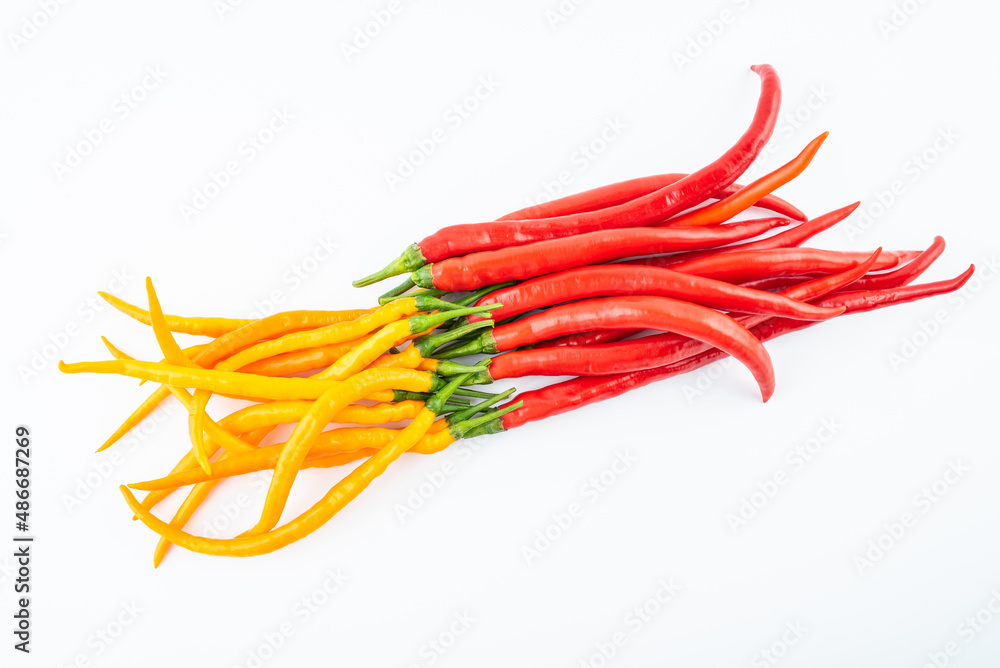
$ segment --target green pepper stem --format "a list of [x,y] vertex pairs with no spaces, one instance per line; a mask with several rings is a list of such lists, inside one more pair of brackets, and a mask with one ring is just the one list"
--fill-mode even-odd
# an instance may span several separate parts
[[497,418],[490,421],[463,433],[460,438],[469,439],[474,438],[479,436],[495,434],[507,431],[501,418]]
[[494,353],[498,352],[492,334],[488,331],[478,336],[474,339],[463,344],[455,345],[435,354],[438,359],[452,359],[463,356],[484,353]]
[[416,268],[411,275],[411,279],[416,285],[427,288],[432,288],[436,287],[433,281],[433,264],[425,264]]
[[488,399],[497,396],[493,393],[490,393],[474,390],[464,387],[454,393],[458,396],[469,397],[475,398]]
[[393,276],[415,271],[428,263],[419,246],[414,243],[407,247],[401,255],[381,270],[352,283],[354,287],[364,287]]
[[432,372],[427,372],[431,378],[431,386],[429,390],[432,395],[438,392],[448,385],[448,383],[438,375]]
[[488,286],[470,294],[460,300],[456,300],[455,304],[468,305],[472,305],[484,297],[498,290],[515,285],[517,281],[509,281]]
[[459,388],[469,374],[465,374],[457,376],[449,382],[432,397],[425,402],[425,408],[436,414],[440,414],[444,406],[455,390]]
[[493,327],[493,320],[483,320],[460,327],[453,328],[441,333],[423,336],[416,340],[414,344],[424,358],[431,356],[433,352],[446,343],[460,338],[473,331],[487,327]]
[[[425,401],[430,398],[434,394],[426,392],[414,392],[399,390],[393,390],[393,401],[399,402],[411,400],[420,401]],[[471,400],[458,396],[453,396],[449,399],[449,403],[467,406],[471,403]]]
[[[489,373],[487,369],[483,369],[471,375],[466,382],[467,385],[487,385],[493,383],[494,379]],[[446,360],[441,360],[439,364],[444,363]]]
[[440,328],[447,331],[470,324],[468,318],[463,316],[455,319]]
[[399,285],[388,291],[379,297],[378,301],[380,305],[384,305],[405,295],[411,288],[415,287],[415,285],[410,278],[407,278]]
[[470,366],[444,360],[442,360],[437,363],[436,373],[443,376],[453,376],[459,374],[468,374],[472,376],[482,372],[482,367]]
[[[435,298],[447,293],[445,291],[434,289],[422,289],[418,291],[402,294],[386,298],[380,297],[379,300],[380,305],[384,305],[398,300],[412,298],[418,302],[424,301],[434,297]],[[427,306],[424,310],[437,310],[436,306]],[[428,302],[429,305],[434,302]],[[450,304],[452,302],[446,302]]]
[[417,308],[422,311],[430,311],[434,310],[445,311],[445,310],[452,311],[461,310],[463,306],[437,298],[441,295],[448,293],[445,291],[434,289],[422,290],[418,293],[407,295],[414,298]]
[[477,418],[457,422],[449,427],[449,430],[456,439],[463,438],[468,435],[471,431],[504,415],[523,406],[523,401],[518,401],[502,408],[490,412]]
[[459,308],[452,310],[433,313],[423,313],[412,316],[409,319],[410,331],[415,334],[431,331],[439,325],[453,318],[468,315],[475,313],[486,313],[502,306],[498,304],[492,304],[481,307]]
[[488,408],[502,401],[515,392],[515,388],[511,388],[506,391],[496,395],[477,404],[463,408],[453,414],[449,419],[450,422],[457,422],[468,419]]

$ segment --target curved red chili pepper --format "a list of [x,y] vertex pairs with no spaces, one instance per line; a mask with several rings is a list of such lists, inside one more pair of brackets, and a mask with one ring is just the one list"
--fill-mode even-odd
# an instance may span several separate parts
[[620,341],[642,330],[626,329],[613,329],[611,330],[599,330],[563,336],[538,343],[534,347],[538,349],[566,346],[581,346]]
[[[760,279],[755,283],[781,282],[773,287],[783,288],[781,295],[791,299],[805,301],[815,299],[860,281],[876,262],[883,249],[879,248],[863,263],[838,273],[810,280],[806,278],[778,278]],[[642,330],[623,329],[621,330],[603,330],[562,337],[538,344],[533,347],[539,349],[568,345],[590,345],[618,341],[640,333]],[[760,316],[742,316],[736,320],[748,328],[762,321]],[[669,338],[679,345],[686,338],[671,334],[658,335],[665,339]]]
[[[604,186],[523,208],[500,217],[496,220],[521,220],[554,217],[597,210],[625,203],[658,190],[690,175],[685,173],[671,173],[632,179]],[[774,195],[766,195],[756,202],[753,206],[765,209],[797,221],[804,221],[808,218],[797,208],[788,202]],[[728,197],[744,187],[742,184],[734,183],[717,194],[715,198]]]
[[[870,257],[871,252],[844,252],[805,248],[777,248],[771,249],[733,252],[700,258],[670,266],[675,271],[695,274],[735,283],[742,283],[759,278],[834,273],[856,266]],[[895,267],[901,262],[916,256],[919,252],[897,251],[881,253],[873,270],[882,270]]]
[[[937,236],[932,245],[899,268],[881,273],[876,273],[859,279],[851,288],[868,290],[898,287],[908,284],[917,278],[940,256],[944,249],[944,239]],[[801,274],[764,277],[740,282],[740,286],[765,291],[778,289],[783,290],[810,279],[815,274]],[[905,251],[899,256],[905,259],[912,255],[914,251]]]
[[843,292],[829,296],[817,303],[828,306],[843,305],[847,308],[846,313],[863,312],[891,305],[915,301],[926,297],[949,293],[961,288],[975,272],[974,264],[956,278],[936,282],[916,285],[907,285],[899,287],[875,290]]
[[783,290],[789,287],[809,280],[815,276],[814,274],[807,274],[803,275],[767,277],[746,281],[740,281],[739,284],[744,287],[765,291]]
[[770,65],[759,65],[752,68],[761,78],[761,91],[754,117],[748,129],[726,153],[705,167],[661,189],[619,205],[588,212],[551,218],[456,225],[443,228],[405,250],[402,255],[381,271],[354,282],[357,288],[398,274],[415,270],[427,263],[476,252],[497,249],[605,229],[645,226],[658,222],[716,195],[736,180],[756,158],[772,133],[776,122],[781,99],[780,82],[776,72]]
[[[581,347],[541,348],[511,352],[494,357],[486,375],[494,380],[532,375],[573,375],[580,376],[605,375],[662,366],[688,357],[713,347],[705,342],[693,339],[678,332],[670,332],[622,342]],[[814,299],[856,282],[874,265],[880,253],[879,248],[863,264],[836,275],[825,277],[796,286],[786,292],[798,299]],[[744,327],[750,328],[770,319],[768,315],[751,315],[735,319]],[[837,307],[834,312],[843,313],[843,307]]]
[[[521,425],[615,397],[648,384],[695,370],[727,356],[721,350],[711,350],[668,365],[629,373],[606,376],[576,378],[517,395],[516,400],[524,402],[522,407],[502,417],[503,427],[508,430]],[[845,306],[849,314],[948,293],[960,289],[974,272],[974,264],[966,272],[951,280],[890,290],[877,291],[879,295],[873,298],[870,292],[845,293],[829,297],[820,303]],[[813,326],[816,321],[800,321],[776,318],[755,326],[751,331],[762,342],[787,333]]]
[[[500,352],[567,334],[590,330],[629,327],[673,332],[727,351],[747,367],[756,379],[764,401],[769,399],[774,389],[774,372],[767,352],[747,330],[729,316],[709,308],[663,297],[634,296],[592,299],[554,307],[541,313],[496,328],[470,344],[445,351],[450,357],[477,352]],[[641,346],[633,346],[613,360],[610,355],[603,362],[607,365],[620,364],[619,368],[642,368],[641,353],[635,355],[632,349]],[[579,352],[579,348],[564,347],[538,351],[542,356],[568,352]],[[493,366],[499,358],[495,358],[488,372],[494,379]],[[609,346],[618,346],[626,344],[605,344]]]
[[847,218],[861,203],[855,203],[830,212],[760,240],[709,250],[684,252],[658,258],[646,258],[639,260],[625,262],[629,264],[645,264],[649,266],[672,267],[683,262],[713,255],[742,251],[797,247],[812,237]]
[[787,219],[770,218],[703,228],[632,228],[617,230],[603,230],[496,250],[479,252],[426,265],[412,274],[412,279],[416,285],[451,291],[472,290],[488,285],[514,280],[521,280],[585,265],[598,264],[635,255],[723,246],[734,241],[751,238],[775,227],[789,224]]
[[930,246],[911,261],[899,268],[885,273],[864,277],[852,286],[852,290],[873,290],[905,286],[920,276],[943,252],[945,248],[945,240],[940,236],[936,236]]
[[[482,298],[476,305],[503,304],[500,308],[490,313],[489,319],[500,320],[534,310],[574,300],[606,296],[643,295],[668,297],[687,301],[720,310],[808,319],[825,319],[839,314],[836,310],[825,310],[772,293],[748,289],[718,280],[661,268],[626,265],[598,265],[581,267],[539,277],[494,292]],[[473,315],[468,317],[470,321],[488,319]]]
[[794,179],[806,169],[828,136],[828,132],[824,132],[808,144],[803,151],[792,160],[773,171],[747,185],[744,189],[713,203],[668,219],[657,225],[684,226],[694,226],[719,224],[727,221],[749,208],[760,198]]

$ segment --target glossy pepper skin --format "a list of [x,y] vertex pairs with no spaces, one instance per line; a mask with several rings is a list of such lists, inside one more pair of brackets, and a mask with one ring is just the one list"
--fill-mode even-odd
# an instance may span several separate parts
[[475,253],[424,266],[411,276],[416,285],[450,291],[471,290],[506,281],[521,280],[576,267],[602,263],[643,254],[672,252],[719,247],[733,242],[752,238],[778,226],[787,225],[789,221],[779,217],[705,228],[634,228],[599,231],[496,250]]
[[[543,276],[495,292],[481,299],[477,305],[502,304],[501,308],[491,312],[493,318],[503,319],[538,309],[575,300],[606,296],[640,295],[670,297],[721,310],[784,316],[805,319],[823,319],[837,315],[835,310],[822,309],[769,292],[749,289],[718,280],[656,267],[628,265],[607,265],[582,267]],[[475,321],[483,316],[471,315],[469,321]]]
[[[664,366],[628,373],[605,376],[576,378],[532,391],[520,393],[517,398],[524,402],[522,407],[504,416],[502,422],[506,430],[612,398],[651,383],[695,370],[728,356],[723,352],[715,348]],[[841,306],[846,308],[846,313],[857,313],[952,292],[961,288],[974,272],[974,265],[957,277],[946,281],[874,291],[847,292],[831,296],[818,303],[827,306]],[[750,330],[760,341],[767,341],[781,335],[813,326],[818,322],[774,318],[757,325]]]
[[649,266],[672,267],[683,262],[713,255],[718,255],[742,251],[761,250],[798,247],[812,237],[844,220],[859,206],[861,202],[855,202],[797,225],[766,238],[716,249],[678,253],[659,258],[648,258],[651,262],[628,262],[636,264],[642,263]]
[[[769,355],[760,343],[742,326],[727,315],[705,307],[663,297],[632,296],[584,300],[562,305],[497,328],[469,346],[445,352],[457,355],[478,352],[501,352],[539,341],[581,331],[627,327],[674,332],[727,350],[750,370],[757,382],[765,402],[774,392],[774,374]],[[558,353],[561,349],[549,349],[546,353]]]
[[598,330],[562,336],[535,344],[535,349],[565,346],[578,346],[619,341],[638,333],[641,330],[627,329],[611,329],[609,330]]
[[480,251],[492,250],[606,229],[649,226],[716,196],[735,181],[755,160],[773,132],[780,107],[781,95],[780,81],[774,69],[768,65],[758,65],[750,68],[761,77],[761,90],[754,116],[748,129],[730,149],[707,166],[658,190],[620,204],[586,212],[548,218],[514,221],[510,220],[447,226],[407,248],[402,255],[383,269],[354,283],[358,287],[371,284],[393,275],[416,270],[425,264]]
[[[659,175],[641,177],[603,186],[521,209],[502,216],[496,220],[520,220],[555,217],[563,215],[587,212],[622,204],[656,191],[689,176],[685,173],[670,173]],[[803,222],[808,218],[797,208],[785,200],[770,194],[759,199],[753,206],[771,211],[779,215]],[[741,184],[733,183],[715,195],[714,198],[727,197],[744,188]]]
[[[336,324],[357,316],[354,311],[319,312],[315,311],[291,311],[276,314],[251,322],[221,336],[210,342],[193,355],[191,360],[204,367],[211,367],[224,358],[238,351],[253,345],[263,340],[293,332]],[[102,445],[97,451],[101,451],[111,446],[149,415],[171,392],[163,385],[153,392]]]
[[748,129],[728,151],[707,166],[658,190],[619,205],[584,213],[551,218],[522,221],[516,225],[506,221],[445,227],[418,243],[425,261],[432,262],[465,254],[604,229],[643,226],[658,222],[714,196],[733,183],[754,161],[774,131],[781,100],[780,80],[775,70],[770,65],[759,65],[752,68],[761,78],[761,91],[754,117]]
[[[847,263],[848,267],[842,271],[809,281],[802,277],[783,277],[759,279],[743,285],[745,287],[753,287],[762,291],[774,288],[783,290],[778,295],[794,300],[810,300],[859,280],[876,265],[882,252],[880,247],[865,260],[856,265],[853,260]],[[536,348],[589,345],[617,341],[639,334],[642,330],[630,329],[619,329],[615,330],[600,330],[565,336],[537,344]],[[742,317],[737,320],[749,328],[760,321],[757,317]]]
[[[550,348],[538,348],[511,352],[494,357],[487,374],[493,380],[531,375],[571,375],[584,376],[607,375],[663,366],[686,358],[712,348],[712,344],[675,332],[671,332],[618,343]],[[825,277],[797,285],[786,290],[785,296],[801,299],[814,299],[853,284],[864,275],[877,259],[880,250],[859,266],[832,276]],[[735,320],[743,326],[750,328],[771,318],[766,315],[746,315]],[[844,307],[831,308],[832,313],[842,314]]]
[[921,275],[943,252],[945,248],[945,240],[937,235],[929,247],[910,262],[897,269],[877,275],[860,279],[852,288],[856,290],[873,290],[907,285]]
[[[741,283],[761,278],[781,276],[794,276],[836,273],[856,266],[870,257],[871,252],[844,252],[805,248],[777,248],[773,249],[741,251],[709,256],[670,265],[674,271],[694,274],[734,283]],[[871,270],[878,271],[893,268],[919,254],[909,251],[881,252],[877,263]],[[649,258],[633,263],[648,266],[658,266],[657,258]]]
[[810,143],[796,158],[768,174],[756,180],[738,192],[711,204],[667,220],[659,225],[682,226],[716,225],[731,219],[739,213],[749,208],[767,194],[797,177],[810,163],[829,134],[825,132]]

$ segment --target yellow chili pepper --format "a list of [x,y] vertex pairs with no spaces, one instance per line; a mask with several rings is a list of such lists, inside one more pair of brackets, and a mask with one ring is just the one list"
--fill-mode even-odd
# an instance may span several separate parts
[[260,521],[247,534],[263,533],[273,528],[279,520],[299,468],[317,437],[334,416],[348,405],[370,393],[385,389],[405,389],[413,391],[425,391],[430,388],[430,382],[425,383],[426,389],[412,389],[408,387],[400,387],[399,377],[408,374],[431,377],[428,372],[400,369],[383,368],[364,370],[344,381],[313,381],[318,383],[327,382],[337,382],[335,386],[324,393],[306,415],[302,417],[293,432],[277,463],[265,501]]
[[[389,322],[396,320],[399,316],[415,312],[423,305],[422,301],[412,298],[401,300],[380,308],[374,312],[356,319],[321,328],[287,335],[277,339],[263,342],[242,351],[217,364],[215,368],[221,371],[235,370],[269,357],[297,350],[340,343],[356,339]],[[349,369],[343,373],[322,375],[314,380],[330,379],[341,380],[357,370],[367,365],[367,361],[357,362],[357,353],[346,364],[334,363],[338,370]],[[196,422],[201,419],[211,395],[202,387],[194,396],[195,402],[194,413]],[[351,351],[366,350],[371,348],[370,339],[355,348]],[[408,321],[402,321],[404,327],[409,331]]]
[[[371,350],[378,349],[384,341],[393,340],[394,342],[380,349],[378,353],[356,368],[360,369],[390,347],[456,317],[489,311],[500,307],[496,305],[471,308],[458,308],[447,302],[432,297],[419,296],[394,301],[369,314],[350,321],[312,330],[293,333],[273,340],[261,342],[234,355],[225,361],[226,369],[238,369],[257,361],[292,351],[319,347],[357,339],[391,323],[396,324],[384,333],[368,338],[360,345],[365,347],[355,355],[359,357],[370,354]],[[447,310],[443,313],[412,316],[421,311],[441,307]],[[400,321],[399,317],[414,316]]]
[[[344,379],[373,363],[385,352],[412,337],[429,331],[452,318],[486,312],[499,306],[491,304],[483,307],[460,308],[448,311],[414,316],[406,320],[401,320],[384,326],[346,354],[325,370],[313,376],[317,379]],[[407,349],[411,353],[400,353],[402,363],[413,362],[412,366],[417,366],[422,356],[418,347],[414,345]],[[467,371],[469,367],[463,367],[462,371]]]
[[[383,354],[369,364],[370,367],[418,368],[421,363],[425,361],[418,348],[412,345],[398,353],[387,353]],[[426,370],[434,371],[431,368]]]
[[[132,489],[144,491],[171,489],[210,480],[220,479],[251,472],[273,468],[288,443],[278,443],[253,449],[249,452],[228,457],[217,461],[210,472],[205,472],[196,466],[155,479],[127,485]],[[345,427],[322,432],[317,438],[308,454],[309,458],[329,455],[351,453],[366,449],[385,447],[401,430],[377,427]]]
[[[148,317],[158,344],[165,359],[168,363],[191,368],[201,368],[185,355],[169,330],[151,279],[147,276],[146,285],[149,308]],[[198,403],[181,399],[189,413],[189,431],[195,457],[202,469],[208,474],[211,470],[204,439],[205,423],[211,421],[199,407]],[[172,392],[181,400],[178,388],[171,388]],[[184,397],[190,398],[185,391]]]
[[[218,442],[221,447],[228,451],[233,450],[238,452],[252,448],[242,441],[238,437],[209,418],[206,422],[205,428],[211,438]],[[184,389],[171,386],[166,386],[189,412],[194,406],[192,396]],[[132,358],[117,348],[108,340],[102,336],[102,340],[107,348],[116,359],[123,360],[132,360]]]
[[[174,489],[152,491],[143,498],[142,503],[144,508],[151,509],[172,493]],[[171,473],[177,473],[192,468],[200,470],[192,451],[188,450],[178,463],[171,469]],[[255,445],[261,441],[272,431],[274,427],[264,427],[243,434],[241,438],[244,442]],[[215,444],[210,443],[211,455],[215,454],[220,449]],[[137,520],[138,516],[133,516],[133,520]]]
[[[188,334],[218,337],[249,324],[253,320],[245,319],[235,319],[215,317],[186,317],[166,315],[166,321],[171,331]],[[146,325],[150,325],[150,313],[142,309],[106,292],[97,292],[101,297],[116,309],[128,316]]]
[[357,339],[386,324],[418,311],[414,299],[408,299],[387,305],[356,319],[310,330],[291,333],[276,339],[261,342],[234,355],[226,360],[226,369],[237,369],[258,361],[288,352],[340,343]]
[[[261,341],[281,334],[331,325],[349,318],[356,311],[328,312],[306,311],[294,311],[275,314],[252,322],[211,342],[199,353],[192,360],[204,367],[211,367],[220,360],[235,352]],[[105,442],[97,451],[101,451],[111,446],[152,412],[170,393],[165,387],[160,387],[145,400]]]
[[[401,320],[386,325],[341,357],[329,367],[323,371],[315,375],[316,379],[344,379],[366,367],[373,362],[386,351],[413,336],[410,321],[406,320]],[[411,366],[401,365],[407,368],[414,368],[416,364]]]
[[[169,475],[159,479],[130,485],[133,489],[151,490],[171,490],[180,486],[273,468],[287,443],[278,443],[241,454],[233,454],[215,464],[211,475],[207,475],[197,467],[190,457],[174,468]],[[303,468],[326,466],[317,462],[320,458],[381,447],[388,443],[399,430],[383,428],[341,428],[321,432],[303,464]],[[465,417],[473,415],[473,408],[480,410],[503,400],[515,391],[511,389],[475,407],[471,407],[452,416],[456,421],[440,418],[433,423],[424,437],[409,451],[421,454],[433,454],[441,451],[470,429],[469,425],[478,426],[484,421],[496,420],[499,412],[490,414],[483,418],[466,421]],[[289,405],[272,416],[260,411],[253,411],[257,405],[229,415],[219,423],[236,431],[252,426],[259,430],[265,425],[268,430],[278,421],[295,419],[305,412],[304,407],[309,402],[274,402]],[[151,507],[144,500],[143,507]]]
[[[240,433],[261,427],[298,422],[312,406],[314,402],[304,401],[276,401],[268,403],[252,405],[236,411],[219,422],[234,433]],[[414,418],[425,403],[417,400],[404,400],[406,401],[380,403],[373,406],[354,404],[347,406],[332,419],[330,423],[369,425],[397,422]]]
[[[143,507],[150,509],[179,486],[245,473],[272,468],[285,444],[281,443],[241,453],[230,449],[225,458],[214,463],[211,476],[205,475],[195,461],[190,451],[174,466],[169,475],[159,480],[171,480],[174,484],[159,486],[142,500]],[[245,443],[258,443],[278,424],[296,421],[307,411],[312,402],[274,402],[248,407],[223,418],[219,424],[227,430],[242,433],[249,429],[240,439]],[[342,454],[349,449],[379,447],[387,442],[396,430],[349,430],[344,428],[322,432],[317,447],[309,455]],[[357,422],[370,419],[374,423],[393,422],[414,417],[423,406],[423,402],[410,401],[371,407],[352,405],[336,417],[338,422]],[[442,450],[455,439],[445,429],[448,425],[446,420],[438,419],[429,430],[428,435],[413,448],[414,453],[430,454]],[[280,405],[281,409],[274,411],[254,410]],[[321,466],[307,459],[304,467],[309,468]],[[357,415],[361,420],[342,419],[346,415]],[[210,441],[212,455],[218,448]],[[361,415],[353,412],[358,410],[366,412]],[[375,417],[381,413],[385,419]],[[260,453],[267,453],[263,460]]]
[[[146,525],[167,540],[192,551],[223,556],[251,556],[270,552],[298,540],[314,531],[332,517],[363,490],[395,460],[414,445],[427,431],[435,418],[435,409],[426,407],[411,423],[395,435],[392,440],[356,468],[336,485],[318,502],[296,519],[264,534],[225,539],[214,539],[195,536],[160,520],[144,509],[127,487],[120,488],[129,506]],[[497,416],[519,406],[519,403],[469,422],[466,428],[471,429],[491,421],[499,423]],[[431,401],[435,407],[447,397],[448,388],[457,387],[465,378],[459,378]]]
[[167,385],[199,389],[208,389],[213,392],[248,398],[267,399],[314,399],[335,385],[338,381],[320,381],[298,378],[267,378],[235,372],[222,372],[212,369],[195,370],[174,365],[139,361],[115,360],[116,361],[67,363],[61,362],[59,368],[66,373],[110,373],[151,380]]
[[[272,378],[237,372],[229,372],[212,369],[191,369],[174,365],[138,361],[114,360],[98,362],[60,363],[59,368],[66,373],[108,373],[152,380],[168,385],[208,390],[214,393],[238,398],[276,400],[293,399],[318,399],[327,391],[339,386],[342,381],[318,380],[307,378]],[[433,389],[435,375],[422,371],[392,368],[373,370],[385,373],[384,383],[379,383],[372,389],[372,393],[393,387],[393,383],[399,383],[393,389],[422,392]]]
[[[175,527],[183,529],[193,514],[220,481],[213,481],[208,483],[196,485],[189,493],[176,512],[170,524]],[[156,569],[173,544],[161,537],[158,542],[153,554],[153,564]],[[270,430],[260,430],[246,436],[247,440],[255,447],[265,437]],[[145,498],[142,506],[147,508],[151,507],[145,503]]]
[[228,539],[214,539],[195,536],[158,519],[141,506],[125,485],[120,488],[128,504],[145,524],[168,541],[187,549],[201,553],[228,556],[252,556],[271,552],[300,539],[316,530],[354,499],[379,475],[422,436],[435,418],[433,411],[425,410],[395,437],[393,441],[356,468],[335,486],[330,489],[324,497],[303,514],[277,529],[264,534]]
[[238,369],[243,372],[269,376],[287,376],[306,371],[327,367],[359,343],[359,339],[346,342],[286,353],[257,361]]

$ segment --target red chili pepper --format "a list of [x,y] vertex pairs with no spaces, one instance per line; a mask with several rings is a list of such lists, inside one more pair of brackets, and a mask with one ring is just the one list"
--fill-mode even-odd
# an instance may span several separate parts
[[971,265],[966,271],[952,279],[930,283],[875,290],[843,292],[829,296],[817,303],[823,305],[845,305],[847,313],[861,312],[901,303],[911,302],[930,296],[945,294],[960,289],[974,273],[975,265]]
[[781,99],[780,82],[774,69],[767,64],[751,68],[761,77],[761,92],[756,111],[750,126],[733,147],[712,163],[682,179],[661,189],[625,203],[593,211],[551,218],[469,224],[445,227],[406,249],[403,254],[384,269],[354,283],[357,288],[395,275],[418,269],[427,263],[476,252],[492,250],[605,229],[647,226],[658,222],[716,195],[736,180],[756,158],[772,133],[776,122]]
[[[904,265],[896,269],[882,273],[875,273],[861,279],[855,284],[851,288],[869,290],[898,287],[908,284],[920,276],[942,253],[945,247],[944,239],[939,236],[934,239],[930,246]],[[740,281],[741,286],[764,291],[787,288],[810,278],[810,276],[805,274],[794,276],[779,276],[760,278],[748,281]],[[913,252],[906,252],[907,256]]]
[[764,291],[771,291],[782,290],[786,288],[811,279],[813,275],[798,275],[794,276],[785,276],[767,277],[738,282],[741,286]]
[[771,218],[706,228],[632,228],[617,230],[604,230],[497,250],[479,252],[426,265],[412,274],[412,281],[422,287],[432,287],[448,291],[473,290],[487,285],[530,278],[563,270],[648,253],[665,252],[722,246],[737,240],[751,238],[777,226],[786,225],[788,219]]
[[641,260],[625,262],[629,264],[645,264],[650,266],[671,267],[682,262],[712,255],[742,251],[797,247],[815,235],[846,219],[861,203],[856,202],[760,240],[709,250],[684,252],[658,258],[645,258]]
[[534,310],[569,301],[607,296],[643,295],[669,297],[687,301],[716,309],[746,313],[777,315],[806,319],[825,319],[839,314],[836,310],[825,310],[772,293],[747,289],[718,280],[661,268],[626,265],[597,265],[576,268],[561,272],[538,277],[492,293],[482,298],[476,305],[503,304],[486,318],[469,316],[470,321],[489,319],[500,320]]
[[[709,349],[711,345],[676,331],[623,342],[580,347],[545,348],[511,352],[495,357],[487,371],[482,373],[478,378],[485,381],[533,375],[572,375],[581,376],[606,375],[662,366]],[[839,274],[796,286],[787,292],[799,299],[814,299],[851,284],[861,278],[876,261],[881,250],[879,249],[862,264]],[[738,317],[736,321],[748,329],[770,318],[767,314]],[[833,311],[839,315],[844,307],[839,307]]]
[[[695,370],[727,356],[721,350],[711,350],[665,366],[628,373],[605,376],[576,378],[532,391],[520,393],[516,399],[524,402],[522,407],[504,416],[502,420],[505,430],[618,396],[651,383]],[[960,289],[974,272],[974,265],[961,275],[948,281],[905,287],[894,290],[878,291],[881,295],[873,299],[868,292],[835,295],[823,301],[827,305],[837,304],[846,307],[849,314],[948,293]],[[787,333],[815,325],[816,321],[800,321],[775,318],[756,326],[750,331],[763,342]]]
[[[600,187],[527,207],[502,216],[496,220],[520,220],[546,218],[598,210],[625,203],[658,190],[690,175],[685,173],[671,173],[632,179]],[[808,218],[797,207],[774,195],[766,195],[755,202],[754,206],[765,209],[797,221],[804,221]],[[716,198],[729,197],[745,187],[735,182],[716,195]]]
[[563,336],[536,344],[533,348],[540,349],[565,346],[583,346],[609,342],[614,342],[619,341],[639,332],[641,330],[627,329],[614,329],[610,330],[599,330]]
[[[853,267],[870,257],[871,252],[844,252],[805,248],[779,248],[763,250],[739,251],[700,258],[670,266],[675,271],[695,274],[735,283],[742,283],[759,278],[779,276],[793,276],[813,274],[829,274]],[[882,252],[873,270],[881,270],[896,267],[899,263],[913,258],[920,253],[910,251]]]
[[720,224],[730,219],[750,207],[762,197],[797,177],[809,165],[828,135],[826,131],[805,147],[802,152],[786,164],[758,179],[734,194],[712,204],[689,212],[661,223],[661,225],[682,226],[696,226]]
[[[594,299],[565,304],[494,329],[467,344],[446,350],[442,356],[453,357],[482,352],[501,352],[566,334],[597,329],[612,329],[626,327],[674,332],[728,351],[748,368],[756,379],[764,401],[769,399],[774,389],[774,374],[767,352],[747,330],[729,316],[706,307],[663,297],[632,296]],[[548,354],[579,350],[575,348],[556,348],[539,352]],[[619,362],[626,365],[630,362],[623,357]],[[628,359],[635,360],[634,353]]]
[[[796,300],[810,300],[844,287],[862,279],[876,262],[883,249],[879,248],[866,260],[860,264],[839,273],[811,280],[807,277],[783,277],[760,279],[743,284],[761,290],[776,288],[783,288],[782,296]],[[640,333],[641,330],[627,329],[588,332],[559,338],[534,345],[536,349],[564,346],[589,345],[619,341]],[[738,318],[739,322],[749,327],[760,321],[760,319]],[[676,341],[684,338],[674,336]],[[661,335],[665,337],[674,335]]]
[[895,270],[862,278],[851,288],[855,290],[873,290],[905,286],[918,278],[943,252],[945,248],[945,240],[937,235],[929,247],[910,262]]

